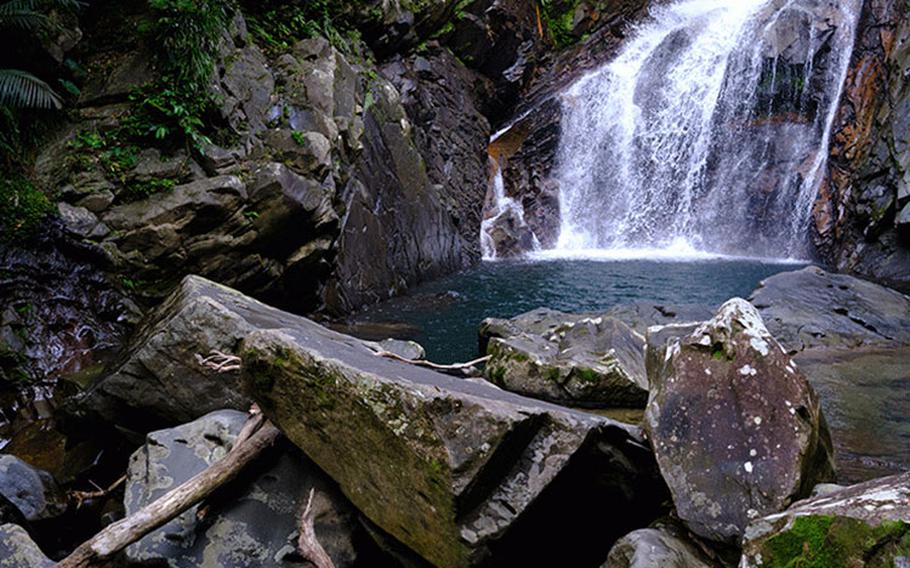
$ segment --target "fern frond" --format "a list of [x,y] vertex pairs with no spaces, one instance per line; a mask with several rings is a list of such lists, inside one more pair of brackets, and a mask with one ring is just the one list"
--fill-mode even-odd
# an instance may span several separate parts
[[24,71],[13,69],[0,69],[0,105],[22,108],[37,108],[46,109],[62,107],[62,101],[60,97],[48,84],[37,77]]

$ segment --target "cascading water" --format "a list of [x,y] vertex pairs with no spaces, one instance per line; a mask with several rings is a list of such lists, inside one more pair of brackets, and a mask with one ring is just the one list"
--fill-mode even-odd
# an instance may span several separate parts
[[513,241],[514,251],[535,250],[540,249],[540,244],[526,223],[524,216],[524,210],[520,202],[506,195],[502,169],[497,161],[491,157],[491,164],[494,169],[491,191],[487,198],[485,217],[481,224],[481,249],[485,260],[496,260],[500,255],[500,250],[511,248],[507,245],[504,247],[501,241],[497,246],[496,240],[507,241]]
[[639,29],[616,59],[579,80],[563,94],[563,126],[555,174],[561,193],[561,232],[557,248],[563,250],[647,248],[663,247],[683,241],[702,250],[741,255],[806,257],[811,209],[826,162],[829,135],[851,55],[860,0],[683,0],[654,8],[649,21]]

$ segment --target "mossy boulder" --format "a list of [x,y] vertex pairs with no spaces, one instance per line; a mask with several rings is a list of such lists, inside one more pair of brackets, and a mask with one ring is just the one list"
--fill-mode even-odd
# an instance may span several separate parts
[[809,568],[847,568],[858,567],[883,568],[901,567],[910,564],[910,473],[880,479],[849,487],[798,503],[783,513],[769,516],[752,523],[746,532],[743,547],[742,568],[773,568],[799,566]]
[[[572,411],[508,393],[482,382],[465,381],[378,356],[369,344],[329,330],[303,318],[286,316],[279,328],[274,311],[237,295],[231,301],[235,310],[260,329],[247,334],[240,347],[245,385],[269,418],[297,445],[338,483],[342,491],[373,524],[434,566],[465,567],[492,558],[505,564],[530,559],[527,541],[549,537],[555,550],[582,564],[605,552],[598,544],[604,538],[617,538],[653,514],[662,494],[645,449],[638,446],[637,429],[602,417]],[[592,527],[583,513],[609,505],[633,511]],[[224,296],[222,289],[211,286],[211,295]]]
[[833,453],[829,434],[816,393],[781,346],[766,329],[756,309],[743,299],[733,299],[722,306],[715,317],[681,338],[671,339],[649,369],[650,395],[644,423],[662,473],[669,486],[680,518],[693,533],[710,540],[736,545],[750,520],[781,510],[808,494],[816,483],[833,479]]
[[644,338],[619,320],[593,315],[573,315],[547,310],[537,310],[507,321],[485,320],[481,332],[482,336],[500,335],[488,339],[486,351],[491,357],[486,366],[486,378],[498,386],[528,396],[565,404],[595,407],[643,407],[647,399],[647,383],[644,366]]

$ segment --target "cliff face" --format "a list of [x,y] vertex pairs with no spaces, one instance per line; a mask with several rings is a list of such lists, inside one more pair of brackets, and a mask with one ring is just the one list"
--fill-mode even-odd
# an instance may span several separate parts
[[910,286],[910,142],[910,21],[907,17],[910,5],[906,0],[865,0],[852,60],[831,140],[828,176],[821,187],[814,211],[815,241],[822,257],[840,270],[850,271],[906,289]]

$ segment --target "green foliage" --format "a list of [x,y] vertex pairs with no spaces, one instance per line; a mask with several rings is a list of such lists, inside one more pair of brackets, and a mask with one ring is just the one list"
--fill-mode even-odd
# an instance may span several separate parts
[[569,46],[575,43],[578,39],[572,34],[573,28],[574,15],[578,0],[539,0],[541,8],[541,17],[551,38],[556,46],[561,49]]
[[321,36],[327,38],[336,48],[346,53],[351,53],[351,46],[359,42],[359,33],[345,22],[346,3],[340,0],[272,0],[258,1],[248,0],[246,3],[248,28],[259,43],[267,49],[279,52],[289,50],[298,40]]
[[190,91],[202,91],[206,89],[212,76],[219,41],[233,14],[233,7],[228,0],[148,0],[156,15],[156,20],[153,26],[152,34],[162,49],[160,57],[167,75],[176,80],[175,84],[187,87]]
[[35,188],[33,184],[25,178],[20,176],[3,176],[0,180],[0,230],[0,240],[7,241],[15,241],[31,236],[39,225],[52,211],[53,207],[47,197]]
[[122,125],[131,136],[141,139],[149,139],[163,146],[189,145],[196,148],[212,142],[203,131],[205,124],[204,117],[211,109],[213,102],[206,93],[180,86],[172,88],[167,86],[168,81],[158,81],[145,86],[132,94],[130,98],[135,104],[133,111]]

